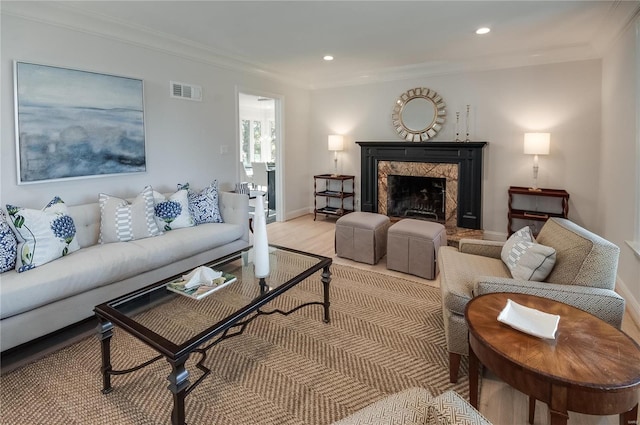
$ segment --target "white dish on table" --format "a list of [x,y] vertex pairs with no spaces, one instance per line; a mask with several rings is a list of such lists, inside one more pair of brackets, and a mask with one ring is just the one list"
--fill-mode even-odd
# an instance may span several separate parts
[[498,316],[498,321],[507,324],[513,328],[534,336],[547,339],[555,339],[555,336],[560,318],[560,316],[547,313],[521,305],[509,299],[505,307]]

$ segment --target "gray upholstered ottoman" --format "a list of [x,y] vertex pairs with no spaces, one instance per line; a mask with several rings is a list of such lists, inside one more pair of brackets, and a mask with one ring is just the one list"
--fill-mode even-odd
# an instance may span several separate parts
[[435,222],[412,219],[404,219],[392,225],[388,230],[387,245],[387,268],[419,276],[428,279],[435,279],[438,273],[438,267],[436,254],[440,246],[446,246],[446,231],[443,225]]
[[387,231],[389,227],[390,221],[387,216],[375,213],[363,212],[353,212],[339,218],[336,223],[335,234],[335,247],[337,256],[350,259],[356,261],[371,264],[376,264],[386,254],[387,236]]

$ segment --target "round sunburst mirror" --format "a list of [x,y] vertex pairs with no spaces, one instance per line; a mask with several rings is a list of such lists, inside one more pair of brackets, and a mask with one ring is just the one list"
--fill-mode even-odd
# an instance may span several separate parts
[[431,89],[425,88],[413,88],[403,93],[397,100],[393,110],[392,121],[395,129],[401,138],[408,141],[426,141],[435,136],[442,127],[445,120],[446,111],[444,102],[441,96]]

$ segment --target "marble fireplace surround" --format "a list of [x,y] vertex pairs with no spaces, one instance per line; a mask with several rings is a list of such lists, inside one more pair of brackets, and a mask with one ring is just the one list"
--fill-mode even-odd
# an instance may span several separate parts
[[458,173],[458,164],[388,161],[378,161],[378,213],[388,215],[387,209],[388,193],[388,175],[395,175],[421,177],[444,178],[446,182],[445,225],[446,229],[453,229],[457,227]]
[[382,213],[386,213],[386,177],[380,178],[379,173],[406,175],[418,175],[427,174],[426,177],[445,177],[447,181],[446,221],[447,233],[462,229],[482,230],[482,181],[483,151],[488,142],[436,142],[360,141],[356,142],[361,148],[361,211]]

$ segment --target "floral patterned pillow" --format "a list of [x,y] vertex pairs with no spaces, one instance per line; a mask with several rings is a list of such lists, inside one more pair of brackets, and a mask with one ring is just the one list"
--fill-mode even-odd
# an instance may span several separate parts
[[178,184],[178,189],[187,189],[189,192],[188,198],[189,202],[189,210],[196,224],[213,223],[222,223],[223,220],[219,211],[218,192],[218,183],[215,179],[208,187],[199,192],[195,192],[189,188],[189,183],[182,184]]
[[155,218],[158,228],[165,231],[169,231],[175,229],[194,226],[195,224],[189,210],[188,189],[180,189],[168,198],[156,191],[153,192],[155,205],[154,210]]
[[0,209],[0,273],[13,269],[15,267],[17,251],[17,241],[15,235],[6,220],[6,216],[4,211]]
[[36,210],[10,205],[6,205],[12,227],[18,239],[17,255],[15,268],[19,272],[24,272],[73,252],[80,249],[76,236],[76,228],[73,220],[68,214],[66,204],[58,197],[54,197],[43,210]]

